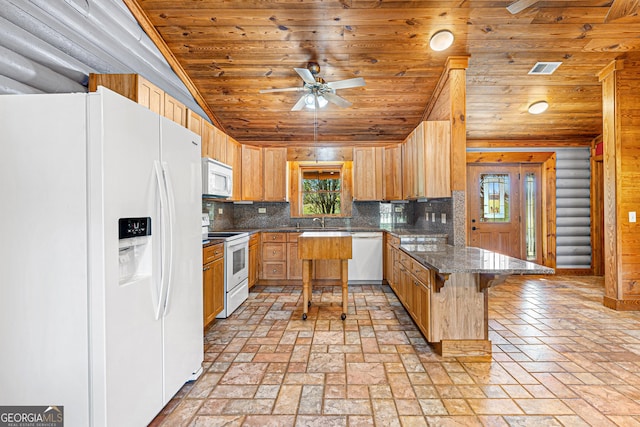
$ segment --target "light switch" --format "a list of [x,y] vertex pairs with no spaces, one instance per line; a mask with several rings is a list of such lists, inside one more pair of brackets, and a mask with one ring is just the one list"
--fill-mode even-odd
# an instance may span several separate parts
[[432,212],[432,222],[435,222],[436,221],[435,216],[435,212]]
[[265,212],[266,214],[266,208],[262,207],[263,208],[258,208],[258,213],[264,214]]
[[218,214],[223,214],[223,208],[218,208]]
[[446,213],[442,213],[441,216],[441,221],[444,225],[446,222]]
[[425,216],[427,223],[429,220],[429,212],[426,212]]
[[636,213],[635,211],[631,211],[630,213],[629,211],[629,222],[631,223],[635,223],[636,221]]

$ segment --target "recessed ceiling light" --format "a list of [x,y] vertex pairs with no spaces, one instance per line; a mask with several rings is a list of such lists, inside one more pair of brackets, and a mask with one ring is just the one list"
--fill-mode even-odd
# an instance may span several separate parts
[[435,33],[431,38],[429,44],[431,49],[435,51],[442,51],[448,49],[453,43],[454,39],[454,35],[448,30],[442,30]]
[[540,114],[544,112],[548,109],[549,105],[546,101],[539,101],[534,103],[529,106],[528,111],[531,114]]

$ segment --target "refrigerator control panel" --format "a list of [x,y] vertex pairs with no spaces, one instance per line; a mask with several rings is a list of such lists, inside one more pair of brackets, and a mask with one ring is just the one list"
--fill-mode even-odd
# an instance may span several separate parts
[[119,240],[130,238],[144,236],[151,236],[151,217],[141,217],[139,218],[119,218]]

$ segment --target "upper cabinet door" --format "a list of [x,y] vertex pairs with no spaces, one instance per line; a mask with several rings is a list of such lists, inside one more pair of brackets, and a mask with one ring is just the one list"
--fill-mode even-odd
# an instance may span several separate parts
[[265,147],[263,150],[263,157],[264,165],[263,169],[264,177],[263,181],[264,191],[264,201],[286,201],[286,193],[287,185],[286,174],[287,168],[286,159],[287,153],[285,147]]
[[242,144],[242,156],[241,163],[242,172],[241,176],[242,184],[242,200],[253,201],[258,201],[262,200],[263,194],[263,175],[262,152],[262,148],[261,147]]
[[402,148],[400,144],[397,145],[384,148],[384,159],[383,163],[384,169],[384,177],[383,196],[384,200],[403,200],[402,185]]
[[356,147],[354,150],[354,184],[353,199],[359,201],[376,201],[383,200],[383,165],[384,151],[383,147]]

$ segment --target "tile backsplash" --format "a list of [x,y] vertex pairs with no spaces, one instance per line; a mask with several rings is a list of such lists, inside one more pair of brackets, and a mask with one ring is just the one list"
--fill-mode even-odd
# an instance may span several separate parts
[[[373,227],[377,228],[383,226],[415,228],[435,233],[445,233],[453,237],[454,224],[452,199],[436,199],[425,202],[392,203],[370,202],[353,202],[352,209],[352,216],[348,218],[326,218],[326,227]],[[284,227],[317,227],[312,218],[291,218],[289,202],[257,202],[248,204],[223,202],[212,200],[203,200],[203,213],[208,213],[210,218],[210,230],[275,228]],[[441,221],[445,214],[445,223]]]

